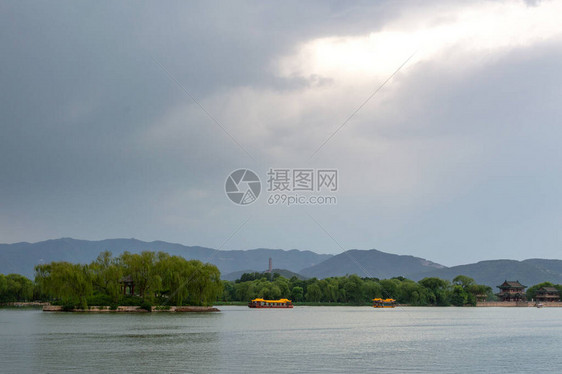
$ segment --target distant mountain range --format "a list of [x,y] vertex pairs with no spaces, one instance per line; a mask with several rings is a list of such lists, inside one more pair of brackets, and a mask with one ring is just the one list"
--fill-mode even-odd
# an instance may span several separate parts
[[308,277],[324,278],[332,276],[342,276],[348,274],[356,274],[362,277],[367,277],[388,278],[401,275],[407,277],[411,275],[432,270],[445,268],[444,266],[418,257],[391,254],[379,251],[374,249],[370,250],[359,250],[353,249],[334,256],[326,260],[319,264],[301,270],[300,273]]
[[110,251],[116,256],[126,251],[137,253],[144,251],[163,251],[173,255],[178,255],[188,259],[195,259],[215,264],[223,275],[241,270],[250,269],[254,271],[262,271],[267,269],[270,256],[275,267],[297,272],[304,268],[312,266],[332,257],[332,255],[315,253],[310,251],[270,249],[234,250],[218,250],[210,248],[195,246],[188,246],[160,241],[146,242],[134,239],[112,239],[96,241],[77,240],[70,237],[33,243],[0,244],[0,274],[17,273],[33,278],[34,266],[40,263],[48,263],[54,261],[66,261],[76,263],[89,263],[96,259],[99,253],[106,250]]
[[530,286],[546,281],[558,284],[562,284],[562,260],[534,259],[529,259],[524,261],[508,260],[496,260],[482,261],[477,263],[444,268],[412,275],[411,279],[417,280],[427,277],[437,277],[450,280],[460,274],[468,276],[475,279],[476,283],[490,285],[495,291],[497,285],[501,284],[504,280],[519,280],[523,285]]
[[418,257],[392,254],[373,249],[369,250],[350,250],[337,255],[319,254],[310,251],[271,249],[231,250],[220,250],[196,246],[188,246],[160,241],[146,242],[134,239],[112,239],[97,241],[75,240],[70,237],[33,243],[0,244],[0,274],[19,273],[32,278],[34,265],[56,261],[65,261],[77,263],[91,263],[101,251],[108,250],[117,256],[125,251],[136,253],[143,251],[162,251],[189,259],[196,259],[217,265],[224,279],[232,280],[237,279],[245,272],[262,272],[268,267],[268,259],[272,257],[275,270],[288,278],[293,275],[309,278],[315,277],[320,278],[350,274],[356,274],[362,277],[388,278],[402,276],[415,280],[419,280],[425,277],[437,277],[451,280],[460,274],[472,277],[479,283],[488,285],[494,288],[505,280],[518,280],[528,286],[545,281],[562,284],[562,260],[530,259],[522,261],[508,260],[494,260],[449,267]]

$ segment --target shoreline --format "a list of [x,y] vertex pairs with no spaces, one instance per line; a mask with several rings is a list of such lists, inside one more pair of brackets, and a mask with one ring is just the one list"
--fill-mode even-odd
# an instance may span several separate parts
[[[247,302],[218,302],[212,306],[207,307],[201,306],[152,306],[150,312],[161,312],[177,313],[188,312],[202,313],[211,312],[221,312],[216,306],[247,306]],[[85,313],[91,312],[96,313],[116,312],[119,313],[145,313],[149,312],[139,306],[118,306],[117,309],[113,309],[109,306],[91,306],[87,310],[79,309],[65,310],[67,311]],[[43,311],[50,312],[61,312],[65,311],[62,305],[52,305],[48,302],[39,302],[15,302],[1,303],[0,308],[42,308]],[[486,308],[495,307],[537,307],[536,302],[509,302],[488,301],[484,302],[478,302],[476,306],[468,305],[462,307]],[[326,303],[303,302],[293,305],[296,307],[302,306],[323,307],[368,307],[373,305],[369,304],[356,305],[341,303]],[[541,307],[552,308],[562,307],[562,302],[550,302],[546,303],[542,303]],[[456,306],[443,306],[427,305],[420,307],[435,308],[447,308]],[[413,305],[405,304],[396,304],[396,307],[413,307]]]
[[0,303],[0,307],[10,307],[17,308],[36,307],[42,307],[50,305],[50,303],[48,302],[40,302],[37,301],[33,302],[14,302]]
[[51,305],[44,305],[42,310],[45,312],[66,312],[89,313],[150,313],[148,312],[157,313],[163,312],[170,313],[199,313],[220,312],[219,308],[200,306],[171,306],[167,307],[157,306],[152,306],[150,311],[142,308],[139,306],[119,306],[115,309],[111,309],[110,306],[92,306],[87,309],[78,309],[64,310],[63,306]]

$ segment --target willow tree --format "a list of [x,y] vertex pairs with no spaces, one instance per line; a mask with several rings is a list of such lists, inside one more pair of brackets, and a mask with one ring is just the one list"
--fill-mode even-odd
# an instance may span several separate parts
[[322,296],[322,291],[319,286],[317,282],[308,285],[306,294],[305,296],[307,301],[312,302],[318,302],[321,300]]
[[188,283],[189,297],[190,302],[195,305],[210,305],[219,297],[222,292],[222,283],[220,277],[220,272],[216,266],[208,263],[203,264],[202,262],[195,260],[188,261],[190,268],[190,275]]
[[17,274],[10,274],[6,276],[0,274],[0,302],[29,301],[33,298],[33,289],[34,287],[33,282],[24,276]]
[[2,299],[6,292],[7,288],[7,282],[6,277],[2,274],[0,274],[0,299]]
[[128,252],[124,252],[120,257],[124,274],[131,276],[135,285],[135,289],[144,300],[151,301],[154,299],[155,294],[161,285],[161,279],[156,270],[156,254],[153,252],[145,251],[138,254],[132,254]]
[[123,268],[120,263],[119,259],[112,257],[112,253],[108,251],[104,251],[99,255],[95,261],[91,263],[89,267],[91,271],[94,290],[95,293],[106,295],[115,303],[118,302],[121,294],[120,290],[121,290],[120,280],[123,275]]
[[181,257],[177,256],[171,256],[166,253],[159,252],[158,255],[158,260],[156,264],[156,271],[159,275],[161,280],[161,294],[167,296],[170,304],[177,305],[182,305],[187,301],[189,294],[188,285],[193,275],[193,271],[188,261]]
[[39,286],[42,293],[49,296],[53,299],[61,301],[64,305],[76,307],[87,308],[87,299],[92,293],[92,281],[88,266],[77,264],[73,264],[66,262],[53,262],[49,264],[36,265],[35,270],[35,281]]

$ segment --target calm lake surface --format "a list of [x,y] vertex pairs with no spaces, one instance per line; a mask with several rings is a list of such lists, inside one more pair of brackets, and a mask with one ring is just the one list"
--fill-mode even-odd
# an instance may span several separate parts
[[136,372],[192,372],[196,373],[261,372],[482,372],[505,373],[528,372],[562,372],[562,308],[414,308],[376,309],[368,307],[297,307],[291,310],[259,310],[233,306],[221,306],[221,313],[199,314],[101,314],[49,313],[34,309],[22,310],[0,309],[0,373],[36,372],[100,372],[113,373]]

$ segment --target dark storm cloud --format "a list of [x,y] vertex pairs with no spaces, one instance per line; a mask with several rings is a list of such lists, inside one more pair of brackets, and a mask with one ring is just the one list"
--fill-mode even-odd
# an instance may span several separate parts
[[[159,162],[133,143],[134,136],[173,106],[190,101],[154,62],[153,57],[161,62],[196,97],[201,98],[222,87],[272,85],[283,89],[299,82],[275,78],[267,68],[273,56],[285,53],[301,38],[324,32],[338,22],[339,12],[336,7],[313,5],[295,12],[295,7],[285,4],[277,8],[267,8],[261,4],[236,4],[227,2],[219,5],[206,2],[187,4],[180,2],[165,7],[155,4],[112,3],[104,5],[76,2],[36,3],[32,2],[9,2],[3,4],[1,41],[4,52],[2,60],[2,142],[1,147],[5,189],[20,189],[22,184],[33,183],[45,187],[79,181],[90,184],[101,179],[121,179],[141,178],[146,169],[157,173],[166,162]],[[203,117],[201,123],[187,123],[195,137],[214,125]],[[213,128],[210,132],[222,137],[221,129]]]
[[[337,2],[284,2],[275,6],[260,2],[183,2],[149,3],[27,2],[11,1],[0,4],[0,172],[0,242],[67,236],[94,238],[125,236],[216,246],[238,226],[241,216],[251,212],[259,217],[252,230],[241,234],[230,243],[235,247],[295,247],[340,251],[296,211],[266,211],[261,207],[241,211],[227,202],[221,186],[229,171],[244,165],[262,171],[273,165],[303,166],[312,152],[368,96],[384,77],[343,78],[314,72],[281,74],[278,65],[285,58],[294,59],[305,43],[323,38],[362,38],[381,31],[454,22],[459,16],[449,2],[357,2],[352,4]],[[552,189],[562,183],[553,173],[560,156],[553,148],[557,138],[560,48],[558,38],[520,48],[501,58],[458,73],[473,55],[460,62],[443,64],[438,56],[413,64],[332,140],[313,162],[347,171],[349,198],[324,215],[333,218],[329,225],[349,247],[378,247],[393,252],[423,251],[412,254],[427,256],[444,253],[433,235],[405,233],[395,215],[412,220],[433,233],[430,216],[460,237],[463,227],[474,230],[481,228],[474,217],[464,222],[439,201],[431,200],[436,213],[419,212],[419,185],[432,196],[449,195],[461,211],[477,200],[487,202],[485,185],[498,192],[511,181],[491,182],[528,173],[512,187],[536,203],[516,205],[529,214],[544,201],[529,189],[531,178],[551,181],[543,189],[556,205]],[[467,174],[480,183],[468,192],[466,200],[458,196]],[[177,81],[220,123],[220,127],[173,81]],[[553,211],[542,212],[531,225],[538,228]],[[362,217],[353,227],[338,221],[345,216]],[[376,222],[386,229],[373,232],[366,222]],[[434,186],[442,175],[450,176],[440,189]],[[517,194],[497,203],[503,210]],[[485,238],[477,236],[470,244],[482,246]],[[499,214],[487,221],[491,227],[500,220]],[[411,210],[403,211],[402,200],[411,203]],[[452,158],[445,153],[453,148],[460,152]],[[554,242],[545,243],[551,254]],[[442,255],[447,262],[455,256]],[[442,53],[457,53],[454,48]]]

